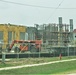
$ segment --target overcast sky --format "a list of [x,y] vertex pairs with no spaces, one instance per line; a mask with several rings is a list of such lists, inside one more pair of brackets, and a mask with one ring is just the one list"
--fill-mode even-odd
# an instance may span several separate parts
[[[5,24],[5,23],[7,24],[8,23],[21,25],[30,26],[34,26],[34,24],[42,24],[47,23],[45,24],[52,23],[57,23],[58,25],[58,17],[63,17],[63,23],[69,24],[69,19],[73,19],[74,27],[75,28],[76,28],[75,24],[76,26],[76,1],[76,0],[0,0],[0,25],[1,23]],[[22,3],[22,6],[21,4],[17,4],[4,2],[2,1],[8,1],[18,3]],[[66,9],[64,8],[70,8],[70,9]],[[71,9],[71,8],[74,8],[75,8],[75,9]],[[41,7],[36,7],[39,6]],[[61,9],[59,9],[60,7]],[[64,9],[62,9],[63,7]],[[28,5],[25,5],[26,4]],[[28,6],[29,5],[31,6]],[[45,8],[42,8],[43,7]],[[51,8],[52,7],[54,8]]]

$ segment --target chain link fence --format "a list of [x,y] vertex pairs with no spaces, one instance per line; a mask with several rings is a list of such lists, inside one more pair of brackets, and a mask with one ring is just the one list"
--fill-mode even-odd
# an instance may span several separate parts
[[37,49],[32,48],[32,52],[30,47],[28,51],[25,51],[21,52],[18,47],[12,48],[10,51],[8,45],[7,44],[3,44],[1,45],[0,43],[0,58],[2,58],[2,54],[3,54],[7,55],[4,57],[9,58],[22,58],[35,57],[55,57],[60,55],[61,53],[63,57],[64,56],[76,56],[76,47],[51,47],[47,48],[47,46],[44,46],[42,45],[40,50],[38,51],[35,50]]

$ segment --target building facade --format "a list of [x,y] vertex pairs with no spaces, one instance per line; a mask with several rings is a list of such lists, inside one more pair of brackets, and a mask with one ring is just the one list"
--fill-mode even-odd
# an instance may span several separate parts
[[[13,40],[25,40],[26,27],[25,26],[21,26],[10,24],[0,24],[0,43],[2,43],[6,45],[7,44],[11,43]],[[6,46],[3,47],[5,48]]]

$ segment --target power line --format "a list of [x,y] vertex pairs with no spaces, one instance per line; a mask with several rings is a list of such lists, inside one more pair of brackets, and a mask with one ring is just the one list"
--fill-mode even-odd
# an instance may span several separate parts
[[42,6],[34,5],[26,4],[15,2],[10,1],[0,0],[2,2],[14,4],[19,5],[32,7],[37,7],[41,8],[54,9],[76,9],[76,8],[59,8],[63,1],[57,6],[59,7],[52,7]]
[[26,4],[15,2],[10,1],[0,0],[2,2],[14,4],[26,6],[35,7],[44,8],[48,8],[55,9],[55,7],[51,7],[41,6],[34,5]]
[[50,16],[46,21],[48,21],[55,13],[59,7],[60,7],[64,0],[62,0],[54,11],[52,12]]
[[62,0],[56,9],[58,9],[60,7],[64,0]]

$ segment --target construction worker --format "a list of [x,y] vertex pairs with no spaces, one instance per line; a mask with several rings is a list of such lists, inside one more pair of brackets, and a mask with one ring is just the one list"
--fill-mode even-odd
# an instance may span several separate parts
[[20,51],[19,47],[20,49],[20,44],[16,43],[14,45],[15,50],[13,51],[18,52]]

